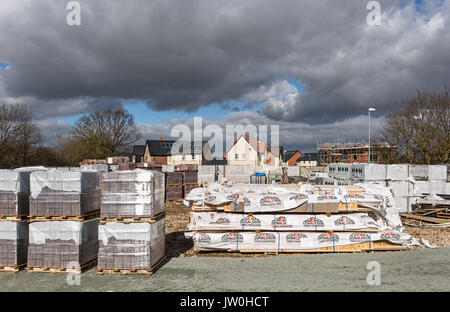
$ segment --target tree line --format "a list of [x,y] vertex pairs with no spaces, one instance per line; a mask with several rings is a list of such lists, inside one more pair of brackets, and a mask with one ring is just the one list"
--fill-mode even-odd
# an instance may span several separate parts
[[108,110],[90,113],[82,116],[78,119],[67,133],[55,135],[53,146],[47,146],[44,142],[42,134],[39,127],[33,118],[30,108],[24,104],[9,104],[4,101],[0,103],[0,168],[14,168],[22,166],[32,166],[36,165],[51,166],[78,166],[83,159],[101,159],[109,156],[129,154],[131,150],[132,145],[141,139],[142,135],[138,128],[132,115],[124,109]]
[[[133,144],[137,142],[142,138],[142,134],[139,130],[132,115],[124,109],[108,110],[86,114],[80,117],[67,133],[56,135],[53,146],[47,146],[44,142],[40,129],[33,117],[30,108],[24,104],[9,104],[4,101],[0,103],[0,168],[13,168],[23,166],[41,165],[48,166],[78,166],[83,159],[100,159],[109,156],[129,154]],[[443,92],[430,93],[425,91],[418,91],[398,105],[394,105],[392,111],[386,115],[378,140],[384,141],[397,148],[388,161],[392,163],[408,163],[427,164],[446,163],[450,162],[450,105],[449,90],[446,86]]]

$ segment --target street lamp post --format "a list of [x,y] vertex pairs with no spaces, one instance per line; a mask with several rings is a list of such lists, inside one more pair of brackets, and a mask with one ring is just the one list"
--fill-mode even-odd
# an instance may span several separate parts
[[371,112],[375,112],[377,110],[374,108],[370,107],[368,110],[369,127],[369,132],[368,149],[368,164],[372,163],[371,162],[371,144],[370,139],[371,141],[371,135],[370,130],[371,132],[370,125],[370,120],[371,122],[370,115]]

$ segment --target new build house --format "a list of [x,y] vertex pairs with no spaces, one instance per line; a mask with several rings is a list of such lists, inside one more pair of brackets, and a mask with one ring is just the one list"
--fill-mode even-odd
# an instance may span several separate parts
[[201,165],[203,160],[211,158],[211,150],[208,141],[198,142],[182,142],[171,140],[164,140],[147,140],[145,146],[145,151],[143,157],[143,162],[156,162],[165,165],[192,164]]

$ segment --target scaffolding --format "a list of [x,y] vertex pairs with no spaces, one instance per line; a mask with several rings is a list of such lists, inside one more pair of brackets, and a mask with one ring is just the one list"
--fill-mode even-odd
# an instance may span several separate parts
[[[326,165],[332,163],[351,163],[355,162],[362,163],[369,163],[369,154],[368,150],[369,146],[367,142],[354,143],[352,142],[347,142],[345,143],[322,143],[318,144],[318,160],[321,165]],[[396,147],[392,146],[385,142],[376,142],[371,144],[370,148],[371,150],[371,163],[382,163],[392,157],[394,151]]]

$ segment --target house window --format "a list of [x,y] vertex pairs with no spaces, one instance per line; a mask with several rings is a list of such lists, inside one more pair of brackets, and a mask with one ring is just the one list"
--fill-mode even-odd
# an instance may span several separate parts
[[235,159],[239,159],[239,154],[235,154]]
[[184,155],[182,155],[182,160],[185,160],[186,158],[186,156]]
[[245,159],[245,154],[242,154],[242,159],[246,160]]

